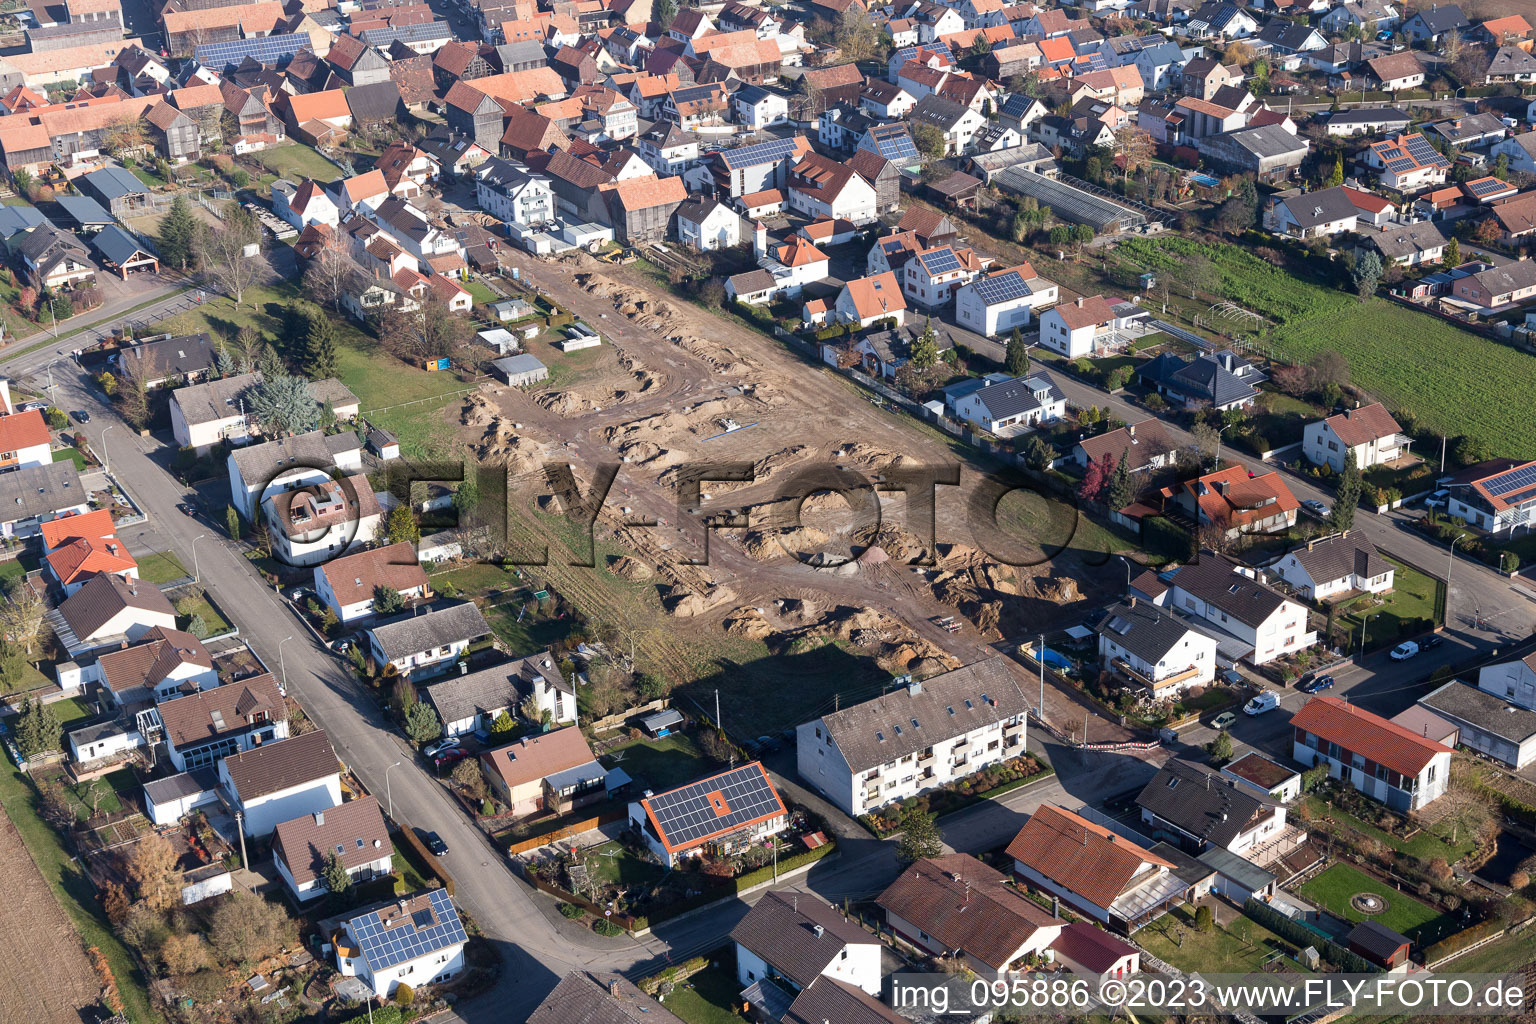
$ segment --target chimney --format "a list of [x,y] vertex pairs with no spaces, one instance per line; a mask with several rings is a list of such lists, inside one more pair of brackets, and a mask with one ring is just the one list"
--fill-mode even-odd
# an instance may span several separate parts
[[1075,304],[1078,308],[1082,308],[1084,304],[1084,299],[1080,296],[1075,300]]
[[1129,606],[1133,609],[1136,607],[1137,599],[1133,594],[1129,601]]
[[1312,552],[1315,542],[1315,538],[1309,538],[1307,544],[1307,550]]
[[1052,895],[1052,909],[1051,911],[1053,919],[1060,919],[1059,902],[1059,897]]
[[1129,424],[1126,428],[1128,435],[1133,439],[1135,438],[1136,428],[1135,424]]
[[467,662],[461,661],[458,666],[459,668],[459,674],[463,675],[467,674]]
[[317,811],[313,813],[314,820],[317,827],[323,826],[325,822],[323,811]]
[[818,924],[813,927],[813,931],[817,939],[824,937],[825,931],[824,926]]
[[617,978],[611,978],[608,983],[608,989],[610,996],[617,998],[619,994],[619,983]]
[[1223,354],[1222,361],[1224,368],[1230,372],[1234,367],[1234,358],[1232,353],[1228,352]]

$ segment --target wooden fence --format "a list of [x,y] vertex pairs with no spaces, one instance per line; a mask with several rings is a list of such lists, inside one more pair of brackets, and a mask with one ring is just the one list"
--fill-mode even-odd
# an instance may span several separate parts
[[397,839],[403,839],[415,852],[419,861],[429,873],[437,878],[450,896],[454,894],[455,885],[452,877],[442,865],[440,859],[428,850],[413,828],[402,827],[394,834]]
[[659,698],[645,704],[632,707],[596,720],[583,723],[595,733],[603,732],[616,729],[622,726],[631,718],[664,710],[669,706],[669,701],[665,698]]
[[548,831],[509,844],[508,853],[514,856],[537,849],[546,845],[590,831],[603,825],[623,820],[627,812],[618,808],[604,811],[596,816],[578,821],[561,824]]

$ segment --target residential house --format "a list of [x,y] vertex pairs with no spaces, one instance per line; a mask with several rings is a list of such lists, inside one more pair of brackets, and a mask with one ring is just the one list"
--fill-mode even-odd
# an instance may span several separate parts
[[788,120],[788,100],[784,95],[757,85],[746,85],[736,91],[731,99],[737,122],[752,131],[757,131]]
[[1184,482],[1175,492],[1174,503],[1202,526],[1210,525],[1222,528],[1230,538],[1243,534],[1271,533],[1285,530],[1295,525],[1299,504],[1278,474],[1272,471],[1255,475],[1239,462]]
[[49,465],[53,462],[51,448],[52,440],[50,431],[40,409],[30,409],[24,412],[13,412],[0,416],[0,475],[25,468]]
[[171,381],[195,382],[212,370],[215,358],[214,346],[207,331],[196,334],[177,336],[166,335],[154,340],[147,340],[124,347],[116,355],[114,361],[120,376],[140,379],[146,388],[154,388]]
[[1209,34],[1225,39],[1243,39],[1258,34],[1258,22],[1246,9],[1226,0],[1207,0],[1191,16],[1187,24],[1189,34],[1198,36]]
[[545,224],[553,219],[555,210],[554,194],[549,179],[532,172],[525,166],[497,158],[492,158],[478,165],[474,172],[478,206],[503,222],[534,226]]
[[1383,593],[1393,588],[1395,568],[1379,555],[1374,545],[1360,533],[1346,533],[1308,541],[1305,547],[1289,552],[1273,566],[1276,575],[1296,588],[1297,592],[1310,600],[1319,601],[1338,595],[1363,592]]
[[943,134],[945,155],[960,155],[967,151],[975,134],[986,124],[986,119],[969,107],[935,94],[930,94],[919,100],[909,113],[908,118],[912,124],[925,124],[938,130]]
[[0,537],[24,540],[36,534],[41,524],[58,517],[82,514],[89,510],[89,497],[80,481],[80,474],[72,460],[66,460],[31,466],[0,473]]
[[[497,719],[504,713],[515,720],[519,715],[521,703],[531,695],[538,701],[538,693],[530,682],[527,664],[541,655],[509,663],[505,662],[471,671],[461,662],[458,672],[425,687],[423,696],[436,710],[447,738],[455,738],[475,733],[489,733]],[[572,718],[557,719],[550,715],[552,724],[570,724]],[[570,699],[562,677],[560,681],[562,698]]]
[[580,730],[573,726],[549,732],[531,735],[510,744],[487,751],[481,755],[486,781],[495,799],[518,817],[541,811],[563,813],[592,804],[605,796],[606,770],[599,765]]
[[1118,327],[1124,324],[1108,301],[1101,294],[1089,297],[1079,296],[1075,301],[1056,306],[1041,315],[1039,339],[1042,346],[1073,359],[1095,353],[1102,342],[1112,344]]
[[1209,407],[1222,411],[1231,408],[1245,408],[1253,404],[1260,395],[1255,385],[1268,378],[1254,365],[1242,360],[1229,350],[1218,353],[1198,352],[1192,361],[1170,353],[1165,353],[1138,367],[1136,371],[1143,383],[1157,390],[1164,398],[1187,409]]
[[733,247],[741,242],[742,218],[732,208],[717,200],[704,198],[688,201],[679,206],[677,211],[676,232],[679,242],[700,252]]
[[1196,146],[1202,157],[1218,169],[1231,173],[1252,174],[1260,181],[1271,182],[1284,180],[1295,175],[1309,150],[1309,141],[1287,130],[1281,123],[1263,123],[1245,129],[1197,139]]
[[947,327],[937,324],[908,321],[899,327],[883,330],[866,332],[855,339],[850,337],[840,344],[828,342],[821,344],[822,361],[835,365],[848,358],[850,343],[853,357],[865,372],[880,379],[893,380],[900,369],[910,360],[913,346],[925,332],[931,332],[934,347],[941,357],[954,348],[954,341]]
[[882,320],[894,320],[899,327],[905,318],[906,305],[901,288],[894,273],[887,272],[845,282],[834,303],[833,310],[838,321],[854,323],[862,328]]
[[1450,162],[1433,148],[1420,133],[1410,133],[1371,144],[1364,153],[1366,165],[1376,170],[1380,185],[1406,193],[1412,193],[1445,181]]
[[145,582],[125,579],[120,575],[108,573],[92,577],[80,589],[60,603],[50,621],[61,645],[72,659],[105,647],[119,647],[125,640],[131,642],[139,639],[157,626],[169,630],[175,628],[176,613],[157,586]]
[[1325,122],[1327,135],[1334,136],[1376,135],[1381,134],[1401,135],[1411,123],[1410,115],[1397,108],[1358,107],[1351,109],[1338,111],[1328,115]]
[[1430,8],[1417,11],[1403,23],[1402,32],[1413,43],[1436,45],[1452,34],[1459,36],[1469,30],[1471,25],[1458,4],[1432,4]]
[[1151,473],[1174,466],[1178,445],[1173,443],[1160,420],[1150,418],[1105,433],[1081,439],[1073,446],[1071,457],[1076,464],[1086,467],[1089,462],[1103,463],[1107,456],[1115,464],[1126,462],[1130,473]]
[[1291,190],[1272,197],[1263,214],[1263,226],[1272,232],[1300,239],[1329,238],[1338,234],[1355,230],[1359,212],[1349,193],[1353,191],[1341,185],[1310,192]]
[[1058,938],[1064,923],[1010,887],[1007,876],[968,854],[957,853],[922,859],[902,869],[899,877],[874,900],[884,912],[887,925],[906,942],[936,957],[958,957],[980,978],[991,979],[1006,977],[1029,957],[1044,955]]
[[873,79],[866,82],[859,98],[859,105],[869,116],[885,121],[894,121],[904,117],[917,102],[917,98],[899,84],[880,79]]
[[1208,57],[1196,57],[1184,63],[1179,76],[1180,91],[1185,95],[1208,101],[1221,89],[1234,83],[1237,77],[1232,69],[1222,64],[1219,59]]
[[1011,268],[985,273],[955,290],[956,319],[962,325],[989,338],[1029,325],[1034,311],[1056,302],[1059,294],[1058,285],[1038,275],[1028,262]]
[[788,810],[760,762],[751,762],[662,793],[648,795],[628,805],[628,823],[668,870],[708,849],[725,856],[745,847],[758,844],[782,831],[788,824]]
[[1051,948],[1054,960],[1076,976],[1096,980],[1101,984],[1107,980],[1127,978],[1140,972],[1140,950],[1107,932],[1084,921],[1077,921],[1065,926]]
[[1400,19],[1396,6],[1380,0],[1359,0],[1359,2],[1347,2],[1332,7],[1320,20],[1320,28],[1333,35],[1345,35],[1351,28],[1361,30],[1363,35],[1375,34],[1364,30],[1387,31],[1395,28]]
[[281,822],[341,805],[340,766],[326,731],[320,730],[227,754],[218,763],[219,785],[230,808],[237,815],[246,836],[257,838],[270,834]]
[[1413,50],[1404,50],[1365,61],[1366,81],[1373,82],[1378,90],[1390,93],[1421,87],[1426,79],[1426,68]]
[[789,140],[775,139],[765,142],[718,151],[711,155],[712,172],[719,188],[733,198],[771,188],[782,188],[786,181],[789,168],[800,158],[811,152],[811,147],[803,135],[797,135]]
[[1128,603],[1112,606],[1097,628],[1099,658],[1106,668],[1145,688],[1154,700],[1174,698],[1193,686],[1206,686],[1215,679],[1218,641],[1167,610],[1132,597]]
[[1452,283],[1452,295],[1454,299],[1484,314],[1496,312],[1526,301],[1536,295],[1536,262],[1522,260],[1501,266],[1491,267],[1458,279]]
[[107,508],[80,515],[57,519],[40,526],[45,577],[67,596],[75,593],[90,579],[102,574],[116,574],[130,580],[138,579],[138,563],[116,534],[112,514]]
[[699,144],[696,137],[683,131],[672,122],[659,121],[636,139],[635,148],[640,157],[661,177],[681,174],[699,161]]
[[301,231],[312,224],[324,224],[334,228],[340,223],[340,211],[335,201],[320,183],[306,178],[296,186],[281,179],[273,182],[272,187],[273,212]]
[[29,280],[38,288],[61,289],[78,282],[88,281],[94,279],[95,267],[90,259],[88,246],[72,233],[60,229],[49,223],[44,223],[29,232],[14,249]]
[[876,219],[877,196],[874,187],[846,164],[831,160],[819,154],[812,153],[801,158],[790,170],[784,191],[788,207],[813,219],[826,218],[847,220],[856,225],[868,224]]
[[1292,55],[1324,48],[1329,44],[1327,38],[1315,28],[1309,25],[1299,25],[1280,19],[1275,19],[1265,24],[1258,33],[1257,38],[1260,43],[1267,44],[1273,53],[1284,55]]
[[490,628],[473,601],[429,607],[423,612],[391,622],[373,626],[365,631],[366,653],[381,670],[387,665],[394,665],[394,673],[400,677],[416,679],[448,669],[467,653],[472,643],[489,635]]
[[1482,689],[1527,710],[1536,710],[1536,652],[1522,657],[1506,661],[1497,661],[1479,668],[1477,686]]
[[396,900],[346,920],[331,939],[339,972],[345,977],[358,977],[376,997],[387,999],[402,985],[416,987],[445,982],[460,974],[466,965],[464,950],[469,938],[447,889],[435,889],[404,899]]
[[1066,415],[1066,396],[1048,372],[1040,369],[1020,378],[1013,378],[991,383],[969,392],[953,402],[952,409],[955,418],[1001,437],[1009,437]]
[[1430,221],[1420,221],[1413,223],[1392,222],[1370,230],[1362,226],[1358,233],[1362,241],[1361,247],[1373,249],[1381,256],[1384,266],[1397,265],[1407,267],[1441,261],[1448,238],[1438,223]]
[[214,766],[222,758],[287,739],[290,733],[287,706],[275,677],[269,673],[259,675],[185,695],[162,701],[155,710],[163,724],[168,757],[179,772]]
[[376,589],[393,591],[409,602],[428,599],[430,587],[426,574],[417,560],[415,548],[407,541],[336,558],[314,567],[314,587],[321,604],[336,613],[341,622],[346,623],[372,615]]
[[766,1019],[779,1019],[802,991],[828,978],[877,996],[881,988],[881,945],[877,938],[827,904],[808,895],[772,892],[765,895],[729,933],[735,947],[736,970],[741,1000]]
[[1443,794],[1449,785],[1452,750],[1339,698],[1314,696],[1292,716],[1293,741],[1292,758],[1305,766],[1327,764],[1330,777],[1339,778],[1359,792],[1403,814],[1422,809]]
[[1489,150],[1489,158],[1495,161],[1501,156],[1507,157],[1510,170],[1526,173],[1536,173],[1536,132],[1525,132],[1496,143]]
[[869,150],[857,149],[847,162],[848,166],[874,189],[876,200],[876,213],[881,214],[893,211],[898,207],[900,199],[900,184],[902,173],[897,163]]
[[312,566],[375,540],[382,530],[382,510],[366,476],[360,474],[352,477],[312,481],[271,493],[262,503],[264,523],[272,542],[273,556],[282,564],[297,567]]
[[1536,517],[1536,461],[1523,461],[1515,459],[1496,459],[1469,467],[1452,476],[1448,485],[1450,492],[1446,513],[1491,534],[1513,531],[1520,526],[1529,526]]
[[372,796],[364,796],[328,809],[300,816],[278,824],[275,829],[272,850],[274,864],[294,899],[302,904],[329,893],[326,871],[334,856],[354,882],[364,882],[393,873],[393,846],[378,801]]
[[1314,465],[1327,465],[1335,472],[1342,472],[1350,459],[1362,470],[1388,464],[1408,454],[1412,439],[1402,434],[1400,426],[1379,402],[1362,407],[1357,406],[1306,425],[1304,430],[1303,453]]
[[1057,898],[1080,913],[1122,932],[1134,931],[1183,901],[1185,884],[1173,871],[1172,862],[1086,818],[1051,804],[1044,804],[1033,813],[1007,848],[1007,853],[1014,861],[1014,872],[1034,887]]
[[217,687],[219,683],[210,655],[201,642],[187,633],[157,625],[144,634],[138,643],[101,654],[93,666],[86,666],[81,673],[82,682],[97,681],[102,697],[110,704],[126,710],[137,704],[166,702],[185,694]]
[[1423,131],[1434,134],[1451,146],[1466,149],[1481,149],[1506,138],[1508,130],[1499,116],[1492,113],[1478,113],[1436,122],[1424,126]]
[[1247,659],[1256,667],[1316,643],[1316,633],[1308,629],[1307,608],[1281,594],[1261,581],[1249,577],[1221,558],[1203,554],[1199,561],[1178,569],[1169,582],[1169,589],[1158,603],[1211,625],[1241,642],[1236,646],[1223,641],[1222,661]]
[[1536,760],[1536,712],[1513,706],[1487,690],[1453,680],[1417,701],[1419,705],[1457,727],[1459,744],[1517,771]]
[[1253,855],[1258,849],[1281,838],[1286,826],[1286,806],[1266,795],[1261,796],[1214,768],[1179,758],[1169,759],[1135,799],[1140,809],[1140,819],[1151,837],[1167,840],[1194,856],[1213,848],[1225,850],[1240,856]]
[[1303,791],[1300,773],[1275,761],[1255,751],[1250,751],[1221,768],[1222,773],[1247,786],[1254,792],[1287,804],[1299,797]]
[[932,788],[947,784],[1024,753],[1026,701],[1011,667],[1005,659],[993,658],[895,689],[879,697],[804,723],[797,728],[797,766],[800,776],[842,810],[855,817]]
[[957,248],[946,244],[917,252],[904,264],[901,275],[903,291],[910,304],[931,310],[948,304],[955,290],[977,277],[983,268],[980,256],[969,248]]
[[327,435],[316,429],[304,434],[281,438],[232,451],[227,458],[227,468],[230,479],[232,503],[247,521],[254,521],[256,509],[274,490],[319,482],[330,478],[334,469],[349,472],[361,469],[361,446],[354,432]]
[[630,1024],[637,1019],[651,1024],[683,1024],[685,1023],[620,975],[599,975],[585,971],[573,971],[567,974],[532,1012],[526,1024]]

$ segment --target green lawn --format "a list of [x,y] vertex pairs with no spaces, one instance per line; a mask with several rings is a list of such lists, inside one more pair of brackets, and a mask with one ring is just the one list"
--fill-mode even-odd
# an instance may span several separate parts
[[[1452,435],[1471,434],[1487,441],[1498,455],[1514,455],[1536,448],[1536,421],[1526,414],[1530,380],[1536,377],[1536,357],[1413,309],[1375,297],[1361,304],[1354,296],[1264,260],[1244,248],[1229,244],[1202,244],[1181,237],[1135,238],[1117,246],[1116,257],[1134,267],[1169,273],[1196,256],[1206,259],[1216,273],[1212,291],[1265,318],[1268,324],[1258,347],[1277,358],[1303,363],[1325,348],[1339,351],[1349,363],[1351,381],[1379,397],[1392,411],[1411,409],[1427,429]],[[1464,401],[1468,394],[1479,396],[1475,404]],[[1457,374],[1444,373],[1446,366],[1457,366]]]
[[392,868],[399,875],[406,892],[415,893],[429,888],[428,878],[431,873],[417,862],[412,848],[393,842]]
[[124,1001],[129,1019],[139,1024],[162,1021],[160,1015],[152,1010],[146,987],[146,979],[138,969],[128,950],[113,933],[96,898],[93,885],[65,848],[60,838],[35,812],[35,790],[26,779],[7,764],[0,771],[0,804],[16,827],[32,858],[60,904],[75,925],[86,945],[100,948],[111,967]]
[[81,820],[86,820],[96,811],[103,813],[118,813],[124,809],[122,797],[141,786],[133,771],[127,768],[123,768],[97,779],[65,787],[66,797],[75,809],[76,816]]
[[1456,843],[1451,843],[1447,835],[1438,834],[1433,827],[1421,829],[1411,840],[1404,841],[1336,807],[1331,808],[1318,796],[1306,796],[1305,801],[1314,819],[1330,817],[1376,839],[1397,852],[1408,854],[1424,862],[1440,857],[1453,865],[1477,846],[1476,838],[1463,830]]
[[487,305],[498,301],[498,296],[480,280],[473,279],[462,285],[471,295],[475,305]]
[[13,686],[7,688],[4,684],[0,684],[0,691],[4,691],[4,695],[25,693],[54,686],[54,680],[40,672],[32,663],[28,662],[20,677]]
[[169,551],[152,553],[138,559],[140,578],[156,584],[162,584],[191,575],[175,554]]
[[[1257,970],[1279,952],[1290,958],[1294,953],[1294,947],[1250,918],[1241,916],[1226,926],[1202,934],[1194,929],[1192,908],[1180,907],[1137,932],[1136,941],[1154,955],[1175,967],[1217,973],[1245,973]],[[1299,971],[1305,970],[1292,960],[1288,965]]]
[[519,612],[527,602],[518,601],[482,609],[484,616],[494,632],[512,651],[526,653],[541,651],[569,635],[574,625],[570,616],[564,619],[552,618],[538,610],[530,609],[519,618]]
[[661,877],[666,872],[659,865],[641,860],[615,840],[584,851],[583,860],[588,869],[589,877],[596,883],[630,886],[647,884]]
[[75,448],[71,447],[53,451],[52,456],[52,462],[73,461],[78,471],[85,472],[87,468],[87,462],[82,453]]
[[343,175],[341,168],[308,146],[296,143],[266,149],[250,155],[247,159],[253,160],[276,176],[298,183],[304,178],[314,178],[323,185]]
[[[1347,921],[1356,922],[1371,919],[1408,936],[1423,945],[1436,940],[1451,929],[1437,922],[1440,912],[1409,895],[1398,891],[1348,864],[1336,863],[1297,889],[1299,895]],[[1350,905],[1351,896],[1364,892],[1375,893],[1387,902],[1386,910],[1379,914],[1365,916]]]
[[515,590],[527,585],[528,579],[525,570],[524,578],[520,579],[514,575],[514,569],[490,563],[477,563],[456,569],[432,574],[430,578],[433,587],[440,590],[445,583],[451,583],[462,597],[485,596],[494,591]]
[[0,585],[8,585],[13,580],[22,578],[28,570],[19,559],[11,558],[0,562]]
[[733,969],[724,965],[720,967],[710,967],[678,985],[664,1000],[665,1009],[689,1024],[741,1024],[749,1019],[735,1012],[733,1006],[739,1002],[740,986]]
[[1341,621],[1351,630],[1351,642],[1358,644],[1361,636],[1361,616],[1369,618],[1364,633],[1367,649],[1396,645],[1405,632],[1416,633],[1422,630],[1422,623],[1427,620],[1438,624],[1441,620],[1443,583],[1388,557],[1395,570],[1392,590],[1387,596],[1384,604],[1344,616]]
[[1442,969],[1446,971],[1462,973],[1498,973],[1517,970],[1532,961],[1532,955],[1529,936],[1523,935],[1508,935],[1453,960]]
[[71,723],[83,720],[92,716],[92,712],[77,698],[67,698],[50,704],[50,705],[59,721],[68,729]]
[[602,757],[606,767],[621,767],[635,782],[634,789],[660,792],[678,787],[708,774],[714,767],[713,763],[702,755],[690,737],[685,734],[674,734],[655,740],[639,740],[608,752]]
[[207,628],[207,634],[211,636],[222,634],[231,628],[231,624],[215,610],[205,596],[183,598],[176,602],[177,618],[177,628],[185,630],[194,616],[201,616]]

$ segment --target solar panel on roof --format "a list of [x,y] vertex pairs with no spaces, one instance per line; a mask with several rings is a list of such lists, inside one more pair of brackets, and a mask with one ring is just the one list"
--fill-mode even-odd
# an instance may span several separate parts
[[1526,466],[1508,472],[1494,478],[1485,485],[1489,492],[1495,496],[1502,498],[1519,491],[1526,487],[1536,485],[1536,466]]
[[930,254],[923,258],[923,264],[930,274],[940,274],[957,269],[960,263],[952,250],[947,248]]
[[202,65],[216,69],[240,64],[248,55],[265,64],[284,65],[300,50],[312,47],[313,43],[307,33],[285,34],[199,45],[194,48],[194,58]]
[[1495,178],[1486,178],[1466,183],[1465,187],[1469,189],[1478,198],[1511,188],[1506,183]]
[[783,158],[796,151],[798,140],[797,138],[778,139],[730,150],[722,151],[718,154],[728,169],[736,169],[765,163]]
[[446,890],[433,890],[428,893],[431,915],[422,910],[414,913],[409,923],[385,927],[377,911],[353,919],[349,924],[369,967],[375,971],[389,968],[459,942],[467,942],[467,934]]
[[783,805],[759,765],[749,765],[647,799],[646,804],[671,847],[678,848],[713,835],[726,833],[753,821],[781,811]]
[[1419,166],[1417,162],[1408,157],[1400,157],[1387,162],[1386,169],[1392,173],[1399,173]]
[[1012,300],[1030,295],[1031,291],[1019,272],[1013,271],[1005,274],[979,279],[973,285],[976,294],[984,303],[989,305]]

